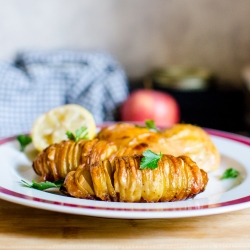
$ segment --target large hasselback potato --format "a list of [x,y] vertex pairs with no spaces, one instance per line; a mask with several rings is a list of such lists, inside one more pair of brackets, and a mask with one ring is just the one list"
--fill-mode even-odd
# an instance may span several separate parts
[[208,181],[207,173],[199,168],[188,156],[182,156],[176,157],[169,155],[163,155],[158,163],[158,167],[155,170],[147,169],[140,170],[141,155],[134,155],[132,156],[125,156],[115,157],[112,162],[106,160],[97,162],[91,165],[83,164],[74,171],[72,171],[66,176],[64,184],[61,190],[66,193],[74,197],[88,199],[96,199],[106,201],[135,202],[156,202],[177,201],[191,198],[204,191]]

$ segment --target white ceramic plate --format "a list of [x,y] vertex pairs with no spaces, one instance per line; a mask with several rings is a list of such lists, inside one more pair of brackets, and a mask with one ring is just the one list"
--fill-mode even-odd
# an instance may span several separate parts
[[[20,184],[21,179],[29,182],[33,179],[39,181],[39,177],[34,172],[31,166],[31,161],[32,145],[27,148],[26,154],[19,151],[19,145],[15,138],[9,138],[0,140],[0,168],[1,173],[0,178],[0,198],[12,202],[27,206],[65,213],[103,217],[115,218],[138,219],[169,218],[175,218],[201,216],[223,213],[242,209],[250,207],[250,139],[246,137],[224,132],[213,130],[207,130],[218,149],[221,154],[221,164],[218,170],[209,174],[209,182],[205,191],[194,198],[186,201],[159,203],[126,203],[95,201],[85,200],[62,196],[57,193],[50,193],[24,187]],[[235,168],[241,173],[236,179],[230,179],[220,180],[222,173],[229,168]]]

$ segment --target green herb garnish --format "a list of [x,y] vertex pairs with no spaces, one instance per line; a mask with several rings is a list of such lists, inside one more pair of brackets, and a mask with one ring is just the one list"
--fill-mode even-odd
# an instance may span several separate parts
[[239,171],[236,170],[232,168],[230,168],[225,171],[220,179],[222,180],[223,179],[234,178],[238,177],[239,173],[240,175]]
[[158,130],[155,124],[154,120],[145,120],[146,127],[150,129],[152,129],[158,131]]
[[88,131],[86,131],[87,129],[87,127],[85,126],[82,127],[76,130],[75,134],[75,136],[72,132],[68,131],[67,130],[66,135],[69,137],[67,138],[76,142],[83,139],[88,139]]
[[23,152],[24,151],[26,146],[30,144],[32,142],[32,138],[30,136],[26,135],[18,135],[17,138],[18,142],[19,140],[20,146],[20,150]]
[[147,150],[143,152],[143,156],[144,156],[141,160],[140,165],[140,169],[144,169],[148,168],[152,169],[152,170],[157,168],[158,167],[158,163],[161,158],[162,158],[162,154],[161,152],[158,154],[155,153],[150,150]]
[[32,184],[30,184],[23,180],[21,180],[22,183],[25,187],[32,188],[43,191],[44,190],[51,188],[60,187],[61,187],[64,181],[64,179],[61,180],[60,180],[53,182],[45,181],[47,182],[39,182],[41,183],[36,182],[33,180],[32,179]]
[[145,120],[145,124],[146,126],[135,125],[137,126],[135,127],[146,128],[147,128],[151,130],[155,130],[157,133],[158,129],[155,124],[154,120]]

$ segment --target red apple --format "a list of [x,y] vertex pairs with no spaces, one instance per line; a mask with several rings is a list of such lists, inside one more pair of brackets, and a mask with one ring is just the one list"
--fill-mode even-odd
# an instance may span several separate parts
[[162,92],[153,90],[142,89],[132,92],[127,99],[123,104],[121,108],[121,117],[122,121],[140,122],[144,122],[146,120],[150,119],[154,120],[156,125],[161,126],[171,126],[179,122],[180,116],[180,111],[179,106],[177,102],[174,97],[169,94]]

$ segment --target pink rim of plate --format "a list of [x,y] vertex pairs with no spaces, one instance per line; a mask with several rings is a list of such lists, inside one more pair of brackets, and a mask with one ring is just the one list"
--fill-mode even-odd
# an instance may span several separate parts
[[[198,210],[216,208],[222,207],[242,204],[250,201],[250,195],[248,196],[226,202],[211,204],[196,206],[186,207],[164,208],[124,208],[106,207],[82,205],[70,203],[65,203],[43,199],[22,194],[12,191],[0,186],[0,193],[5,194],[5,195],[22,199],[32,201],[48,204],[61,206],[66,207],[85,209],[118,211],[135,212],[160,212],[169,211]],[[232,133],[219,131],[218,130],[208,129],[205,128],[208,134],[228,139],[250,146],[250,139],[244,136],[238,135]],[[0,140],[0,146],[8,142],[12,141],[16,139],[16,137],[5,138]]]

